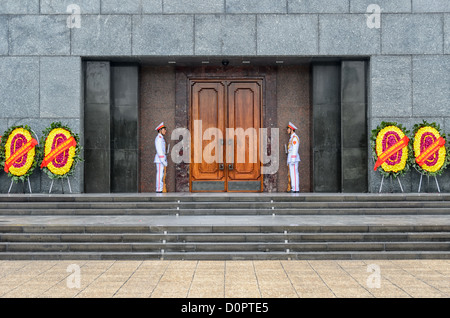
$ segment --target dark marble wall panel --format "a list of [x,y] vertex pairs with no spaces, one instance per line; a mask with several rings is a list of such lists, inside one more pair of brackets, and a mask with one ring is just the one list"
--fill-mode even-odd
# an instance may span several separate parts
[[136,65],[111,65],[111,72],[112,91],[111,120],[111,192],[138,192],[138,133],[137,129],[138,123],[138,106],[139,84],[139,67]]
[[341,192],[341,136],[340,127],[341,121],[340,114],[341,110],[340,105],[340,78],[341,76],[340,63],[336,64],[316,64],[312,65],[312,83],[313,125],[313,192]]
[[84,187],[84,191],[88,193],[110,193],[110,87],[110,62],[86,62],[85,87],[84,127],[85,148],[84,151],[84,178],[85,182]]
[[366,62],[362,61],[343,61],[341,71],[341,123],[342,157],[342,192],[350,192],[355,193],[368,191],[368,186],[367,157],[368,151],[367,118],[367,107]]

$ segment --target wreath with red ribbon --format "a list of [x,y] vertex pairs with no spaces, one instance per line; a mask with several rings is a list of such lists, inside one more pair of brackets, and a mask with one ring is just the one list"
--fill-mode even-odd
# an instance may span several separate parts
[[14,182],[24,181],[31,175],[38,164],[40,153],[40,148],[37,146],[38,142],[33,136],[34,134],[28,125],[23,125],[19,126],[14,126],[5,131],[0,140],[0,166]]
[[41,139],[41,144],[43,149],[40,167],[51,179],[61,179],[73,175],[77,162],[82,161],[80,155],[81,151],[80,142],[78,134],[73,133],[69,127],[64,125],[59,122],[56,122],[43,131],[43,136]]
[[375,163],[374,167],[374,171],[378,171],[385,177],[393,176],[396,177],[400,176],[407,172],[410,168],[408,143],[409,144],[408,131],[401,125],[394,122],[382,122],[376,129],[372,130],[371,140],[372,152]]
[[435,123],[429,123],[423,120],[423,123],[414,125],[412,135],[412,141],[409,147],[412,154],[410,161],[412,166],[420,173],[425,175],[432,176],[441,175],[450,163],[450,149],[446,145],[446,135],[441,132],[440,126]]

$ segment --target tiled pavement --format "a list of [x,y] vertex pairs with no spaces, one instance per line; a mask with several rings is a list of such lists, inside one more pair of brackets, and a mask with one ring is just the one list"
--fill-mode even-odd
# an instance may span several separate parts
[[370,298],[374,297],[381,298],[448,298],[450,294],[450,260],[379,260],[356,261],[349,260],[311,261],[186,261],[148,260],[150,261],[0,261],[0,298],[32,298],[36,297],[55,298],[112,298],[116,297],[139,298],[314,298],[354,298],[359,297]]

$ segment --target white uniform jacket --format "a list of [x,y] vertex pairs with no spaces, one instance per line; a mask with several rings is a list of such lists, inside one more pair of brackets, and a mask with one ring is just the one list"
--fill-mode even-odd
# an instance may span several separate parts
[[161,163],[165,166],[167,166],[166,146],[165,140],[163,136],[160,133],[156,136],[155,141],[155,145],[156,153],[154,161],[154,163]]
[[294,133],[292,133],[289,140],[288,149],[287,164],[292,164],[300,161],[300,157],[298,152],[299,150],[299,146],[300,142],[299,141],[299,137]]

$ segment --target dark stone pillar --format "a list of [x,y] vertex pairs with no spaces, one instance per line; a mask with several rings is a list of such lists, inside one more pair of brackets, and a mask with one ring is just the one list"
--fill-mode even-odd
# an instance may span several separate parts
[[342,145],[342,192],[367,192],[368,188],[367,156],[368,152],[367,125],[367,101],[366,68],[366,62],[362,61],[343,61],[341,72],[341,123]]
[[84,178],[85,182],[84,187],[84,191],[88,193],[110,193],[110,164],[111,160],[110,155],[110,103],[110,62],[86,62],[85,87],[84,127],[85,146],[84,151]]
[[341,130],[340,132],[341,118],[340,95],[341,67],[340,63],[336,64],[312,64],[312,71],[313,136],[313,192],[341,192]]
[[111,71],[112,93],[111,116],[111,192],[138,192],[138,187],[138,121],[139,83],[139,69],[137,65],[111,65]]

